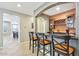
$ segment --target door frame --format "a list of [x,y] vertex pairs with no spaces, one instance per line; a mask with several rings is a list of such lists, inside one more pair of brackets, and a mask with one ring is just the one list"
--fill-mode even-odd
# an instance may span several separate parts
[[[7,12],[2,13],[3,16],[2,17],[3,18],[4,14],[7,14],[10,15],[12,17],[12,16],[17,16],[19,20],[19,22],[18,22],[19,24],[18,25],[19,27],[18,27],[18,41],[20,43],[20,20],[21,19],[20,16],[14,14],[11,14]],[[10,30],[11,30],[11,32],[12,32],[12,24],[11,24],[11,29]],[[3,35],[3,37],[5,36]],[[4,23],[2,22],[2,23]],[[4,33],[4,31],[3,32]],[[3,20],[3,19],[2,19]],[[10,22],[11,22],[11,21]],[[3,25],[3,24],[2,25]],[[12,34],[12,33],[11,33]]]

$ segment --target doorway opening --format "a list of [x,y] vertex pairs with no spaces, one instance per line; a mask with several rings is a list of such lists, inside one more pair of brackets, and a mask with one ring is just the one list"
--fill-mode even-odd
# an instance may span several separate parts
[[15,15],[12,15],[7,13],[3,13],[3,47],[7,47],[11,45],[12,44],[19,43],[20,41],[20,17]]

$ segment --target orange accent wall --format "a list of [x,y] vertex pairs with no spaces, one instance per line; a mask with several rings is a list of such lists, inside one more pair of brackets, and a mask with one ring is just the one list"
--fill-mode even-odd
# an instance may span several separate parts
[[[56,20],[65,19],[69,16],[74,15],[74,20],[75,18],[75,9],[74,9],[61,13],[57,14],[49,17],[50,20],[54,20],[55,21]],[[57,32],[66,32],[67,27],[66,26],[66,25],[61,26],[63,25],[58,25],[60,26],[55,26],[55,27],[54,31]],[[70,31],[71,33],[75,33],[75,29],[71,29]]]
[[69,10],[65,12],[54,15],[49,17],[49,19],[59,20],[60,19],[65,19],[66,17],[76,13],[75,10],[76,9],[71,9],[73,10]]

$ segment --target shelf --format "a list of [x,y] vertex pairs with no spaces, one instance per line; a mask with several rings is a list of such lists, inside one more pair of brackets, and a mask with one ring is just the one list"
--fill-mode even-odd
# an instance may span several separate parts
[[59,26],[60,25],[66,25],[65,19],[59,19],[61,20],[56,20],[54,21],[54,25],[58,26],[57,25]]
[[61,24],[53,24],[56,26],[62,26],[67,25],[63,23]]
[[73,28],[70,28],[68,29],[75,30],[74,26]]

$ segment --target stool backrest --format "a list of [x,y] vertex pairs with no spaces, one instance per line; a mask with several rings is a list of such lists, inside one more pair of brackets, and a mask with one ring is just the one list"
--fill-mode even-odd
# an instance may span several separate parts
[[32,39],[34,35],[33,36],[34,32],[29,32],[29,36],[30,40]]
[[[66,42],[67,43],[62,43],[65,44],[66,44],[67,48],[63,46],[61,42],[58,42],[55,38],[54,40],[54,35],[52,35],[52,39],[53,49],[55,49],[55,45],[57,44],[61,46],[63,48],[63,52],[64,51],[68,52],[66,53],[69,54],[69,41],[71,38],[71,36],[64,36],[64,38]],[[62,50],[62,49],[61,48],[61,50]]]
[[36,33],[36,35],[38,39],[38,44],[40,40],[43,40],[44,43],[45,36],[44,33]]

